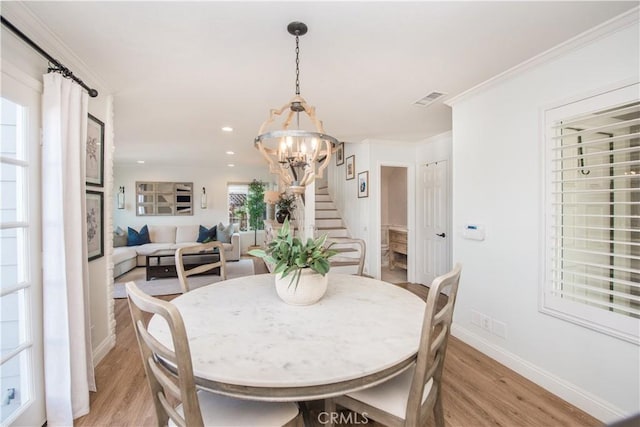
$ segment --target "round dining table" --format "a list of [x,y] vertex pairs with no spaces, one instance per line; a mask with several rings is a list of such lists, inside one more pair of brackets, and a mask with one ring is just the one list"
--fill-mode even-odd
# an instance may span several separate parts
[[[254,400],[275,401],[300,401],[321,399],[344,394],[372,386],[393,377],[411,366],[417,355],[425,307],[424,301],[411,292],[392,284],[366,277],[330,273],[327,292],[319,302],[306,306],[288,305],[277,296],[272,274],[248,276],[219,282],[193,290],[172,300],[183,318],[191,352],[196,386],[216,393]],[[168,326],[161,317],[153,316],[147,330],[168,348],[173,348]]]

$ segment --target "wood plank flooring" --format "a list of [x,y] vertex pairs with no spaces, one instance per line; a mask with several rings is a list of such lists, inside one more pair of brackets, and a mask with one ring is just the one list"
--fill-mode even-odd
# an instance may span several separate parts
[[[602,423],[455,338],[451,337],[448,349],[443,384],[443,399],[446,425],[467,427],[486,426],[598,426]],[[76,420],[74,426],[127,426],[138,427],[155,425],[155,416],[125,298],[115,300],[116,329],[116,346],[95,369],[98,392],[91,394],[91,413]],[[314,427],[322,426],[316,415],[322,410],[322,402],[309,402]],[[404,284],[402,286],[424,298],[426,297],[426,288],[420,285]],[[368,425],[376,427],[381,425],[370,421]],[[170,301],[176,296],[160,297]]]

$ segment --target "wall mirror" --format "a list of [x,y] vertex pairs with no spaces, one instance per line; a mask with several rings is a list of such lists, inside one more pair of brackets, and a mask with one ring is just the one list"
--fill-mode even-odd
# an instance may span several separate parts
[[136,216],[176,216],[193,215],[193,183],[177,182],[136,182]]

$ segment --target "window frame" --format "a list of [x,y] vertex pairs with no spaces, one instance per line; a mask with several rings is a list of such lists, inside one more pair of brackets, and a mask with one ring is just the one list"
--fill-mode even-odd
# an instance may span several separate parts
[[3,94],[3,98],[16,105],[16,156],[12,157],[0,152],[0,168],[7,166],[15,167],[16,214],[14,218],[7,220],[0,216],[0,230],[15,230],[17,248],[16,269],[16,282],[4,287],[0,292],[2,298],[16,294],[18,301],[18,343],[16,347],[6,352],[1,358],[2,366],[18,359],[20,388],[14,392],[21,403],[1,424],[8,425],[29,416],[28,412],[37,402],[42,400],[36,382],[42,378],[41,363],[37,359],[41,351],[41,331],[37,322],[41,320],[40,314],[35,311],[41,309],[41,278],[36,276],[42,265],[39,255],[41,248],[36,245],[40,229],[36,212],[39,206],[34,199],[34,194],[39,194],[40,185],[37,181],[38,156],[35,151],[40,149],[34,146],[33,126],[38,116],[30,102],[23,106],[22,99],[17,100]]
[[553,163],[552,148],[556,146],[553,139],[555,135],[554,124],[563,119],[569,119],[580,115],[603,110],[638,100],[640,83],[634,82],[567,102],[549,106],[541,110],[542,139],[542,174],[544,182],[542,190],[541,234],[542,238],[541,253],[541,269],[538,308],[541,312],[635,344],[640,346],[640,321],[636,318],[605,310],[552,295],[550,291],[553,284],[551,259],[558,246],[553,244],[553,198],[552,193],[554,189],[552,169]]

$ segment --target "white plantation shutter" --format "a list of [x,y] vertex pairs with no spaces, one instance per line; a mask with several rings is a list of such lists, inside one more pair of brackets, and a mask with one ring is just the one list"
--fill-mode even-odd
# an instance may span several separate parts
[[638,341],[640,322],[640,105],[638,98],[638,84],[547,111],[546,118],[547,133],[546,182],[547,211],[546,226],[547,248],[542,310],[634,342]]

